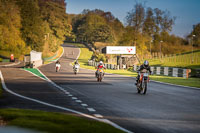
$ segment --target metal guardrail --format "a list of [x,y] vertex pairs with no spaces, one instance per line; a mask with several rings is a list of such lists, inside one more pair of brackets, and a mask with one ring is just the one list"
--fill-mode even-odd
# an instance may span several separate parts
[[[152,73],[156,75],[170,76],[173,77],[181,77],[188,78],[190,73],[191,73],[191,69],[176,68],[168,67],[153,67],[152,65],[151,69]],[[119,65],[109,64],[105,64],[105,67],[108,69],[112,69],[119,70]],[[97,66],[98,64],[98,63],[92,60],[88,60],[88,65],[91,66]],[[139,67],[140,66],[134,65],[133,67],[133,71],[135,71],[136,72]]]
[[[106,62],[105,67],[108,69],[118,70],[119,69],[119,65],[111,64],[107,64]],[[98,64],[98,63],[92,60],[88,60],[88,65],[91,66],[97,66]]]
[[[151,67],[151,70],[153,74],[166,76],[177,77],[181,77],[188,78],[191,71],[191,69],[176,68],[168,67]],[[133,71],[138,71],[136,70],[140,67],[135,65],[134,65]]]

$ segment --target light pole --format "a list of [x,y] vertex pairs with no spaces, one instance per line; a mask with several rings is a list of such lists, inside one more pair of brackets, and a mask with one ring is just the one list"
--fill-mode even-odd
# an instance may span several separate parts
[[161,60],[161,55],[162,53],[161,48],[161,44],[163,41],[161,39],[160,44],[160,58]]
[[194,62],[193,55],[193,47],[194,39],[196,35],[192,35],[192,64]]

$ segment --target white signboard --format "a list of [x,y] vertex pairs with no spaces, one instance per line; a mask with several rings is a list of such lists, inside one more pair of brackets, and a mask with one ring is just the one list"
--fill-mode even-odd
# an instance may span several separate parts
[[106,54],[136,54],[136,47],[134,46],[107,46],[106,49]]
[[37,52],[32,50],[30,53],[30,60],[31,62],[36,61],[42,60],[42,52]]

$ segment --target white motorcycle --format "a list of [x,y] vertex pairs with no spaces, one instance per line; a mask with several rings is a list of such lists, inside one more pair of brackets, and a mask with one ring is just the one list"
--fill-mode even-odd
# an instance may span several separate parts
[[60,69],[61,65],[57,63],[56,66],[55,70],[56,68],[56,71],[57,73]]
[[76,75],[79,71],[79,66],[80,68],[79,64],[75,64],[73,68],[74,74]]

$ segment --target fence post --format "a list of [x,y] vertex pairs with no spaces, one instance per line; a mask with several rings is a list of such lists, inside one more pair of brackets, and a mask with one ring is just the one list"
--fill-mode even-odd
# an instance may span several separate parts
[[184,78],[188,78],[187,71],[187,69],[183,69],[183,76]]
[[178,77],[178,68],[173,68],[172,76],[174,77]]
[[114,69],[114,65],[112,63],[111,65],[111,69]]
[[150,67],[150,69],[152,72],[153,75],[154,73],[154,67]]
[[168,76],[169,72],[168,73],[169,69],[168,67],[164,67],[164,75],[167,76]]
[[160,75],[160,67],[156,67],[156,74],[159,75]]

